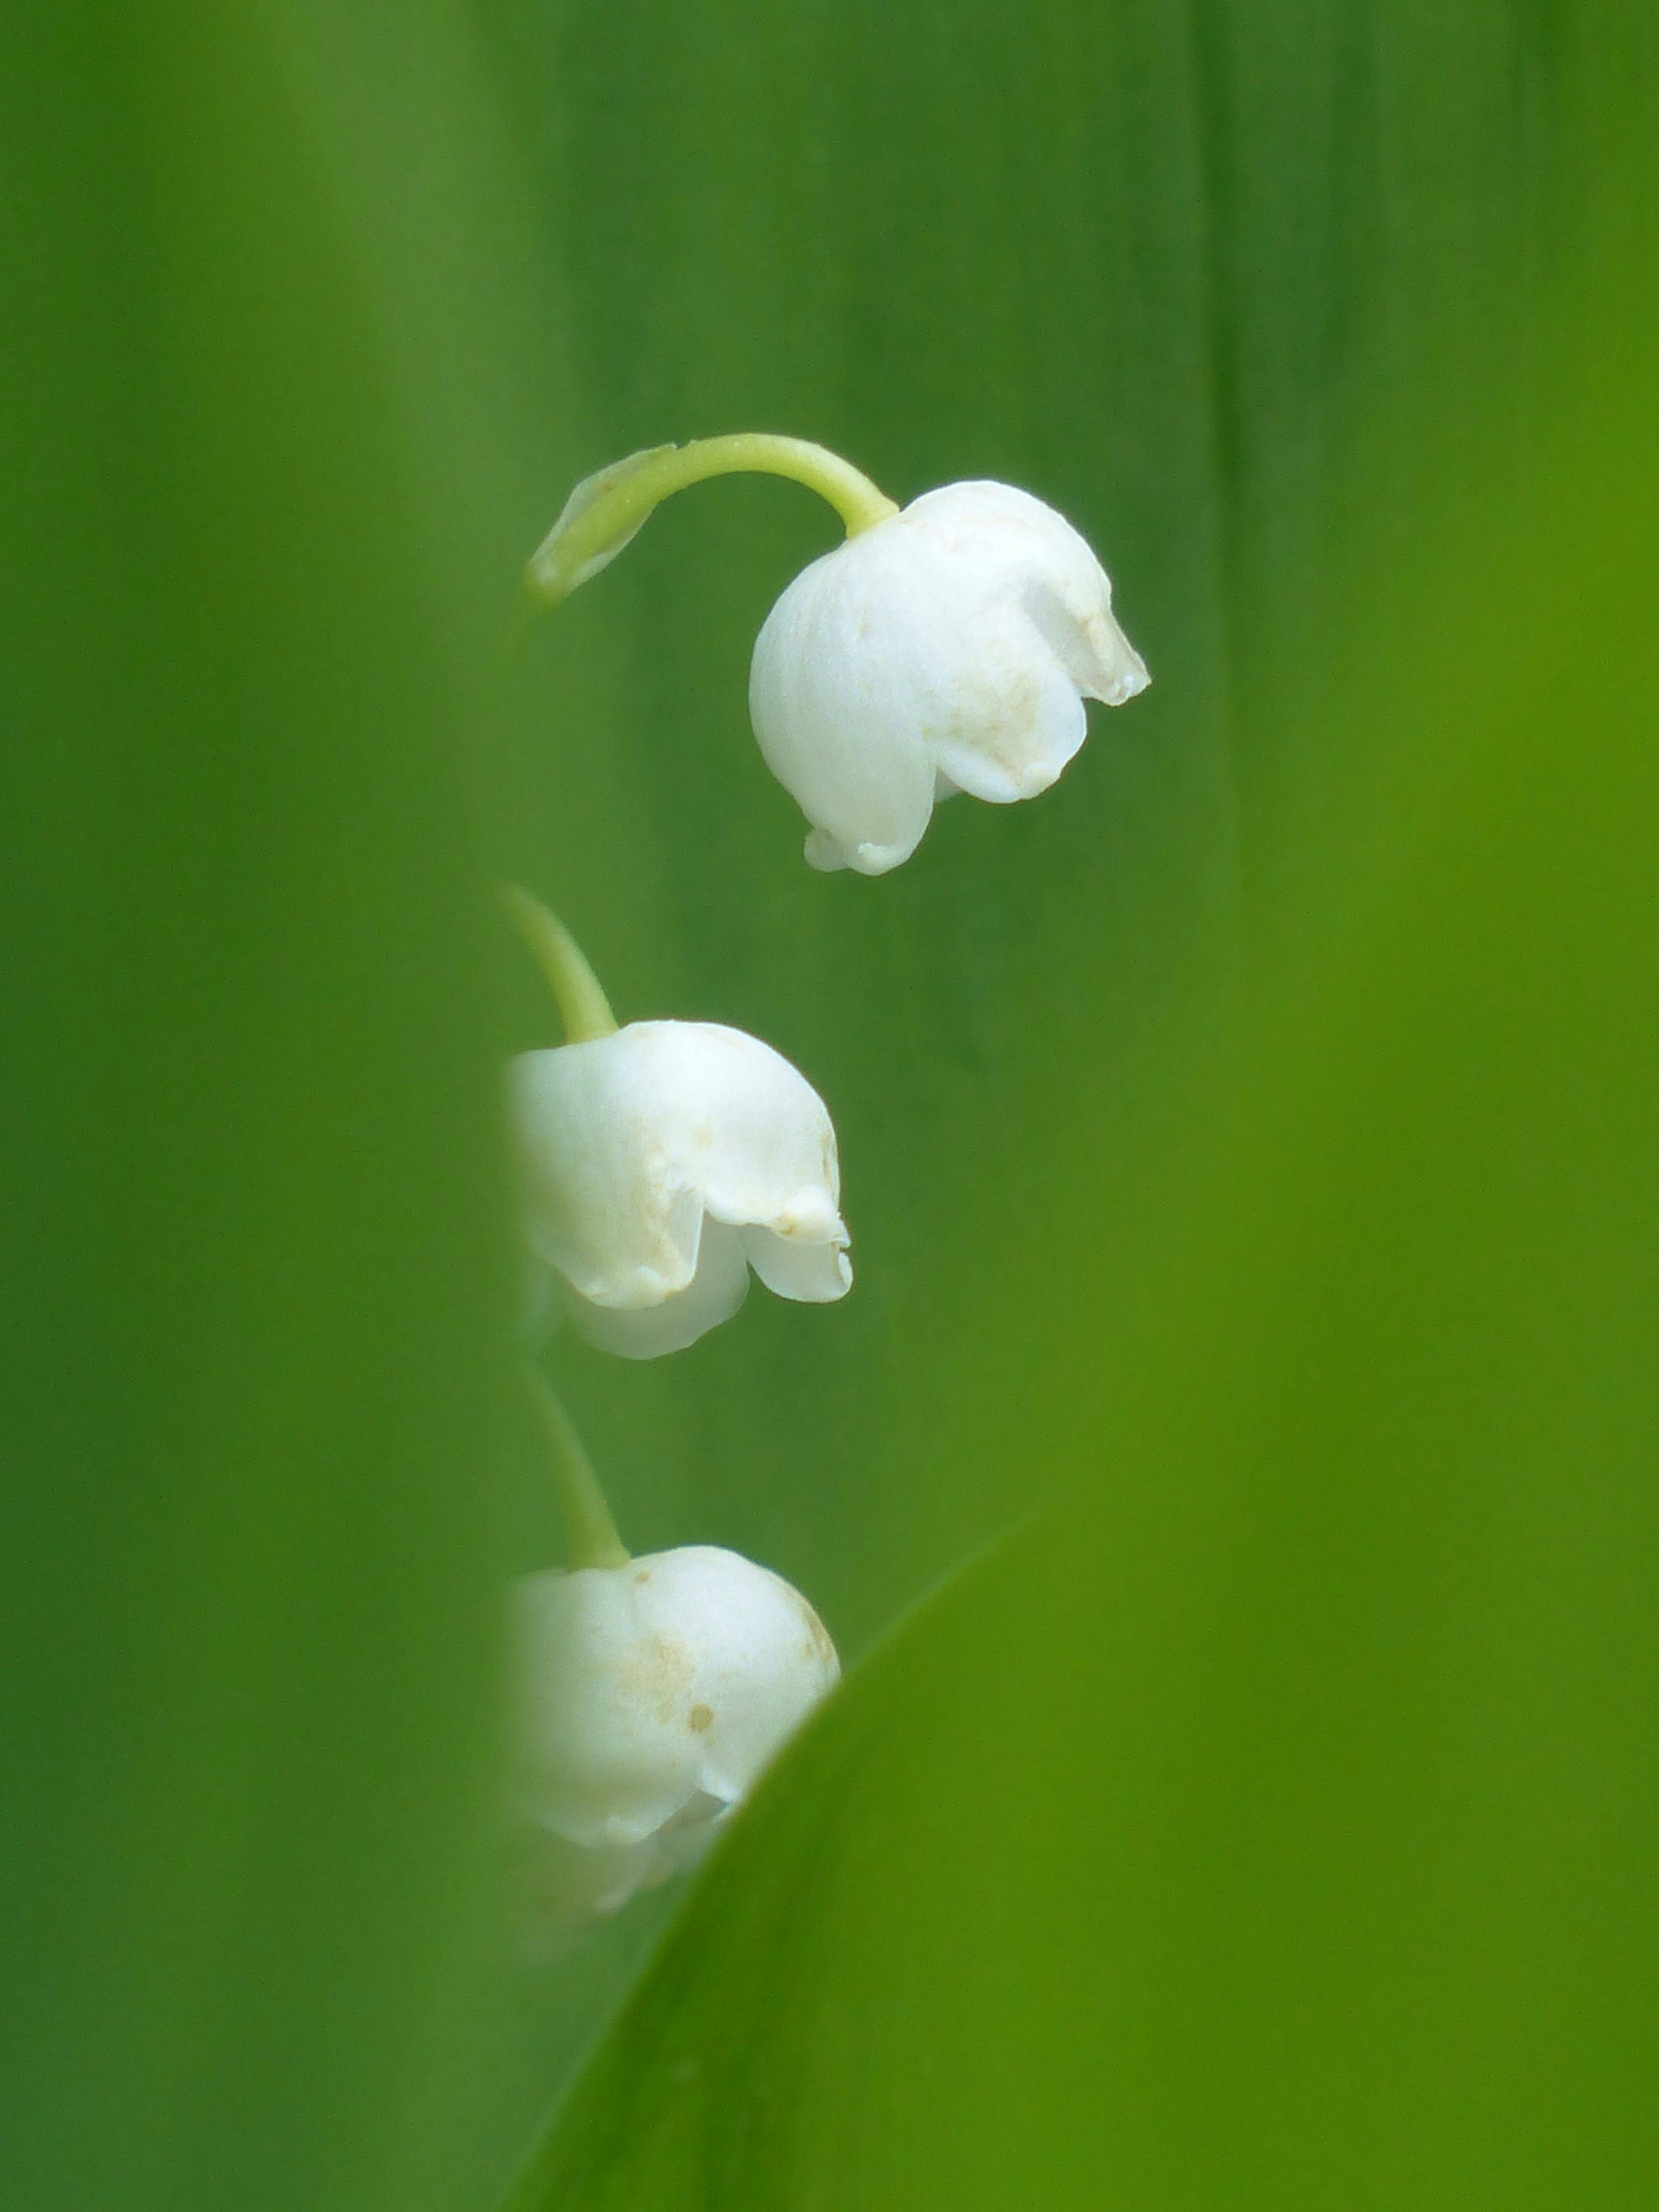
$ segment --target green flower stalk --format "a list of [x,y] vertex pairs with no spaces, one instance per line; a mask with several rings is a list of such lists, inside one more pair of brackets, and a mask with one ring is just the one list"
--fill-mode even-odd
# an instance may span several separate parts
[[589,1568],[612,1569],[628,1565],[631,1556],[623,1543],[596,1472],[561,1401],[538,1370],[526,1367],[526,1386],[537,1407],[559,1492],[566,1526],[568,1561],[571,1571]]
[[819,445],[781,434],[743,433],[643,449],[597,472],[575,486],[552,530],[528,563],[526,584],[533,599],[555,605],[605,567],[629,544],[662,500],[684,489],[722,474],[760,472],[781,477],[816,490],[836,510],[850,538],[899,512],[895,503],[851,464]]
[[568,930],[544,905],[520,888],[511,886],[503,893],[509,915],[548,981],[556,1002],[568,1043],[585,1042],[614,1034],[618,1028],[607,998],[589,963]]

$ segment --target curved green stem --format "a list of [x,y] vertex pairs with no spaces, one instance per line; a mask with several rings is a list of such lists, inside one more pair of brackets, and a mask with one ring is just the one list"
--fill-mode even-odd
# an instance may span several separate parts
[[573,1571],[587,1567],[611,1569],[628,1565],[630,1555],[622,1542],[594,1469],[560,1400],[537,1370],[526,1366],[526,1382],[541,1415],[559,1486],[568,1536],[568,1568]]
[[744,433],[642,450],[592,475],[576,486],[552,530],[527,564],[526,586],[532,598],[556,605],[616,557],[664,497],[708,478],[733,472],[763,472],[787,477],[818,492],[838,513],[850,538],[899,512],[869,478],[825,447],[784,434]]
[[575,940],[546,907],[518,886],[507,886],[504,894],[509,914],[547,979],[556,1000],[568,1043],[581,1042],[613,1034],[618,1027],[605,994]]

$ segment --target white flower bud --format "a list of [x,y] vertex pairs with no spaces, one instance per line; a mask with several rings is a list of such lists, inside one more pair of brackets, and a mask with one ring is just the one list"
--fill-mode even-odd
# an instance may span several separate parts
[[810,1604],[782,1578],[724,1548],[691,1546],[635,1559],[619,1567],[538,1574],[516,1587],[515,1796],[542,1841],[538,1916],[546,1928],[570,1931],[699,1858],[776,1752],[839,1678],[836,1649]]
[[1112,615],[1110,580],[1085,540],[1054,510],[1028,493],[992,482],[966,482],[933,490],[814,562],[786,590],[764,623],[753,653],[750,693],[752,722],[764,757],[811,823],[805,856],[816,867],[881,874],[907,859],[924,835],[935,799],[959,790],[1001,804],[1046,790],[1085,741],[1086,697],[1117,706],[1146,688],[1148,672]]
[[792,1299],[823,1303],[842,1297],[852,1283],[834,1131],[823,1101],[790,1063],[761,1041],[723,1025],[675,1021],[635,1022],[608,1036],[520,1055],[510,1066],[510,1095],[531,1249],[561,1275],[576,1326],[597,1346],[628,1357],[647,1358],[684,1347],[734,1312],[744,1298],[750,1267],[772,1291]]

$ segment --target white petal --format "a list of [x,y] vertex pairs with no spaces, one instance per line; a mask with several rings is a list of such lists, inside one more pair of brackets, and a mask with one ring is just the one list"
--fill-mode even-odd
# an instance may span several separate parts
[[638,1058],[625,1030],[606,1038],[520,1055],[509,1066],[509,1097],[531,1247],[586,1298],[623,1307],[652,1304],[689,1285],[696,1271],[703,1206],[695,1189],[676,1173],[654,1126],[659,1112],[652,1083],[641,1081]]
[[804,855],[809,865],[820,872],[843,872],[848,867],[849,862],[841,849],[821,830],[815,827],[810,829],[804,843]]
[[805,1243],[766,1228],[750,1227],[742,1232],[749,1262],[763,1284],[777,1295],[801,1302],[826,1303],[840,1299],[851,1286],[854,1273],[846,1252],[844,1237],[835,1242]]
[[574,1844],[617,1850],[641,1843],[684,1805],[696,1785],[697,1753],[687,1740],[680,1696],[693,1677],[693,1662],[682,1638],[660,1636],[637,1615],[629,1568],[538,1575],[517,1587],[517,1793],[529,1815]]
[[674,1169],[698,1188],[711,1215],[734,1224],[769,1222],[815,1193],[833,1220],[839,1195],[839,1173],[833,1128],[823,1101],[783,1056],[745,1033],[718,1024],[665,1022],[634,1024],[640,1050],[656,1056],[658,1091],[657,1130]]
[[[1077,689],[1058,665],[1035,660],[1026,649],[1019,654],[1024,665],[993,666],[995,695],[972,694],[975,712],[963,715],[957,727],[936,741],[935,755],[944,772],[960,790],[992,803],[1006,804],[1033,797],[1049,787],[1084,743],[1087,731],[1086,711]],[[1017,696],[1021,710],[1017,722],[1006,716],[1001,702]]]
[[[979,751],[1008,796],[1021,798],[1046,787],[1080,746],[1086,729],[1082,697],[1117,704],[1146,687],[1148,674],[1112,614],[1110,580],[1087,543],[1058,513],[1025,491],[991,482],[970,482],[942,488],[916,499],[902,516],[927,544],[940,574],[949,574],[968,637],[957,725],[937,752],[954,780],[974,790],[951,763]],[[1076,702],[1065,706],[1062,684]]]
[[918,701],[929,682],[925,647],[890,616],[894,585],[883,556],[891,521],[876,526],[811,565],[786,590],[768,617],[753,650],[750,691],[751,720],[764,758],[815,828],[806,856],[817,867],[841,866],[873,875],[896,865],[915,849],[932,816],[933,775]]
[[727,1550],[709,1547],[685,1547],[635,1563],[652,1569],[652,1582],[641,1589],[641,1609],[661,1633],[682,1636],[694,1653],[694,1679],[687,1692],[686,1725],[699,1744],[698,1788],[729,1803],[746,1796],[773,1755],[839,1677],[835,1648],[810,1604],[782,1578]]
[[599,1304],[567,1288],[567,1307],[579,1332],[596,1347],[625,1358],[652,1358],[685,1348],[736,1313],[744,1302],[750,1284],[745,1239],[750,1233],[703,1218],[696,1270],[690,1284],[653,1306],[626,1308]]

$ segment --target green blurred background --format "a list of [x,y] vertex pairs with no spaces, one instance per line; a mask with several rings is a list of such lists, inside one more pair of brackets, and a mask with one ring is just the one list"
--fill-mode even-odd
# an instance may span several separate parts
[[[526,2191],[531,2204],[1638,2206],[1652,2201],[1654,1229],[1653,30],[1645,9],[1539,0],[853,3],[97,6],[19,0],[4,29],[0,836],[4,837],[5,1758],[0,2178],[8,2207],[489,2206],[620,2004]],[[726,1541],[806,1588],[859,1671],[696,1891],[646,1900],[562,1962],[516,1960],[493,1831],[501,1582],[558,1556],[552,1502],[505,1402],[514,1271],[495,1128],[500,1057],[556,1032],[491,902],[507,875],[562,909],[626,1018],[688,1014],[753,1029],[804,1068],[836,1115],[859,1285],[833,1310],[766,1298],[685,1354],[635,1367],[561,1342],[552,1362],[635,1545]],[[1035,806],[951,806],[890,878],[817,878],[746,731],[747,651],[771,599],[834,526],[791,486],[722,482],[665,508],[620,562],[507,656],[514,573],[577,476],[636,446],[742,427],[787,429],[842,449],[896,497],[982,473],[1048,497],[1099,547],[1155,681]],[[915,1602],[1034,1504],[1020,1535],[909,1619]]]

